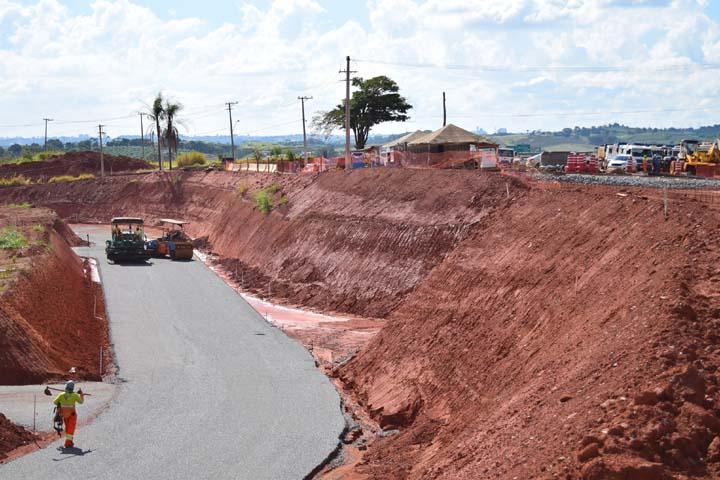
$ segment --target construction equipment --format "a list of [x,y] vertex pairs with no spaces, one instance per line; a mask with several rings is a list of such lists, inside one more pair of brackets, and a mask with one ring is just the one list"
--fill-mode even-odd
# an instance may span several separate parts
[[116,217],[111,220],[111,231],[112,239],[106,242],[106,253],[107,259],[116,263],[125,262],[145,262],[151,257],[145,246],[146,238],[143,231],[144,223],[141,218],[127,217]]
[[[53,391],[61,392],[65,392],[65,390],[47,386],[43,392],[46,395],[51,396]],[[91,394],[82,392],[84,396],[92,396]]]
[[680,151],[678,157],[680,161],[684,162],[684,171],[690,175],[713,176],[720,165],[720,139],[716,139],[713,143],[705,142],[701,143],[697,140],[691,140],[682,140],[680,144]]
[[160,219],[163,229],[163,233],[162,237],[149,241],[146,247],[149,253],[155,257],[165,257],[169,256],[172,260],[190,260],[193,256],[193,246],[189,238],[184,231],[184,227],[188,222],[179,220],[169,219]]

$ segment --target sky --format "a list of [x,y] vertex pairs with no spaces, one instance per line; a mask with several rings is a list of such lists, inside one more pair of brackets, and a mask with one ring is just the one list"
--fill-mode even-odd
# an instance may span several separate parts
[[299,95],[314,97],[305,104],[309,130],[311,117],[340,103],[344,95],[343,70],[347,54],[355,75],[365,78],[384,74],[395,80],[413,108],[408,122],[381,124],[374,133],[397,133],[421,129],[436,129],[442,125],[442,91],[447,95],[448,121],[467,129],[523,131],[619,123],[645,127],[696,126],[720,123],[720,0],[375,0],[157,1],[0,0],[0,137],[43,135],[44,118],[50,118],[48,136],[94,134],[102,122],[108,135],[140,134],[139,113],[159,91],[184,105],[181,133],[188,135],[227,135],[230,126],[224,102],[239,102],[232,108],[236,135],[278,135],[302,133]]

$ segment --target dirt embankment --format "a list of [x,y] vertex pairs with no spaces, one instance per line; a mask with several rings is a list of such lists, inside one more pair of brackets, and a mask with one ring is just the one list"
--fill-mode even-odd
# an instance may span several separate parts
[[[6,164],[0,165],[0,177],[11,177],[17,175],[22,175],[27,178],[34,180],[48,179],[55,176],[66,175],[77,176],[81,174],[92,174],[99,175],[100,169],[100,152],[88,151],[78,151],[76,152],[69,152],[59,156],[51,157],[44,161],[38,162],[29,162],[17,164]],[[153,168],[147,162],[131,157],[109,155],[104,154],[105,173],[127,172]]]
[[0,412],[0,463],[7,458],[7,453],[12,451],[37,439],[37,437],[32,433],[12,423]]
[[11,232],[13,238],[22,238],[15,248],[0,248],[0,266],[2,270],[3,293],[0,297],[0,383],[13,385],[38,383],[53,379],[63,380],[71,367],[77,367],[77,379],[98,380],[100,348],[108,348],[107,322],[104,317],[104,302],[100,286],[92,282],[87,265],[71,250],[71,245],[77,245],[80,241],[54,212],[41,208],[1,207],[0,212],[0,235],[4,238]]
[[[211,173],[150,174],[75,185],[37,185],[0,190],[0,198],[9,201],[28,200],[51,207],[78,221],[106,221],[113,215],[134,214],[153,221],[166,216],[190,219],[190,233],[206,240],[244,289],[307,307],[387,318],[387,326],[352,360],[335,370],[347,393],[373,417],[383,431],[353,468],[353,475],[368,478],[549,478],[620,479],[717,478],[720,458],[719,351],[720,304],[716,293],[720,272],[715,265],[720,237],[717,213],[696,202],[672,201],[665,221],[661,200],[633,194],[622,196],[575,191],[543,191],[500,176],[448,171],[366,170],[348,174],[336,172],[317,177]],[[279,203],[284,195],[289,201],[268,215],[258,212],[252,194],[277,183],[273,199]]]
[[375,478],[513,479],[518,478],[651,479],[681,478],[717,478],[720,473],[719,333],[720,322],[718,214],[696,203],[673,204],[665,222],[661,203],[640,196],[594,195],[583,192],[532,192],[491,218],[465,240],[392,313],[384,329],[357,356],[336,372],[346,387],[386,431],[400,431],[375,442],[355,471]]
[[[461,241],[469,235],[474,226],[505,201],[505,186],[510,180],[472,175],[454,171],[363,170],[352,174],[334,172],[316,177],[254,174],[196,173],[152,174],[90,182],[8,188],[0,190],[0,199],[7,201],[29,201],[55,209],[61,216],[80,222],[106,222],[114,215],[141,215],[151,223],[163,217],[178,217],[191,221],[188,231],[196,237],[207,237],[212,250],[225,258],[224,265],[246,289],[262,297],[269,295],[286,303],[312,308],[383,318]],[[273,195],[276,206],[270,214],[259,213],[254,194],[275,184],[279,191]]]

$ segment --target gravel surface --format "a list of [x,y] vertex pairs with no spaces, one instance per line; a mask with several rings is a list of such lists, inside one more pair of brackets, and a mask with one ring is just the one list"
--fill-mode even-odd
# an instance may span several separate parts
[[604,175],[572,174],[556,175],[539,173],[532,176],[538,181],[557,181],[565,183],[571,183],[593,185],[606,185],[627,186],[651,188],[694,189],[716,189],[720,188],[720,179],[715,179],[692,177],[663,177],[631,175]]
[[108,411],[76,433],[77,451],[68,454],[57,450],[58,443],[0,467],[0,479],[49,479],[72,478],[99,479],[301,479],[326,458],[336,446],[344,424],[339,397],[329,380],[315,368],[314,360],[303,347],[263,320],[246,302],[199,261],[179,262],[156,260],[145,266],[125,266],[109,264],[103,254],[105,231],[89,227],[79,233],[89,233],[96,246],[77,249],[81,255],[97,256],[107,298],[111,331],[121,380],[115,399]]

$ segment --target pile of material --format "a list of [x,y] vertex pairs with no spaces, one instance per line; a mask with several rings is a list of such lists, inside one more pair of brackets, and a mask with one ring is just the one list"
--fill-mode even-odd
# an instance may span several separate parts
[[[88,151],[79,151],[77,152],[69,152],[62,155],[50,158],[44,161],[0,165],[0,177],[10,177],[21,175],[32,180],[45,179],[55,176],[67,175],[76,176],[82,174],[100,174],[100,152]],[[106,173],[115,172],[128,172],[152,168],[147,162],[131,157],[109,155],[104,154],[104,167]]]

